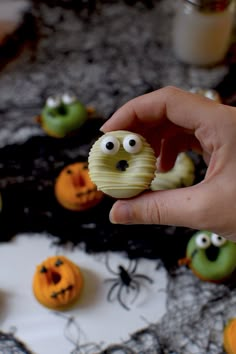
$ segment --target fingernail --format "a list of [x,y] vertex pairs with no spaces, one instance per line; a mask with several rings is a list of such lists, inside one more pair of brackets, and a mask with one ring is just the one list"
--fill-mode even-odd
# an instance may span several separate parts
[[100,128],[99,130],[102,132],[103,132],[104,123]]
[[130,222],[130,208],[129,208],[127,203],[119,201],[115,203],[110,211],[109,218],[111,223],[116,224],[129,224]]

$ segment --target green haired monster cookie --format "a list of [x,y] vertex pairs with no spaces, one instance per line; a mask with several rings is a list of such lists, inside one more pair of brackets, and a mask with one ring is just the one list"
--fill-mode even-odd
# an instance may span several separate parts
[[46,133],[51,136],[55,137],[60,138],[67,136],[76,131],[84,124],[88,117],[89,111],[81,102],[76,99],[76,97],[69,94],[65,94],[61,96],[51,97],[48,98],[40,116],[36,117],[38,122]]
[[91,179],[98,189],[115,198],[129,198],[137,195],[150,188],[151,181],[153,180],[156,167],[156,159],[154,151],[144,137],[135,133],[127,131],[114,131],[105,134],[94,143],[90,151],[88,160],[89,164],[89,173]]
[[226,280],[231,277],[236,268],[236,243],[227,240],[223,237],[214,233],[206,231],[199,231],[192,236],[188,243],[186,253],[186,258],[178,260],[180,265],[184,264],[188,265],[195,275],[201,279],[206,281],[218,283]]

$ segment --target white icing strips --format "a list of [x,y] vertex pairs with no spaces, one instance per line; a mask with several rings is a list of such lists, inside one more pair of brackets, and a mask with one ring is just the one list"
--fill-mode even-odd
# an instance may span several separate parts
[[155,173],[155,177],[151,184],[151,189],[155,191],[156,190],[175,189],[173,188],[186,187],[192,185],[194,181],[195,175],[195,167],[193,162],[191,158],[184,152],[179,154],[176,160],[174,167],[169,171],[164,173],[157,171]]
[[[148,142],[141,135],[126,131],[114,131],[105,134],[95,142],[90,151],[88,160],[89,166],[89,172],[91,180],[95,183],[98,189],[115,198],[129,198],[137,195],[145,190],[150,189],[150,185],[154,177],[156,166],[156,158],[153,150]],[[116,141],[119,141],[115,145],[115,153],[108,153],[104,152],[104,149],[113,150],[112,142]]]

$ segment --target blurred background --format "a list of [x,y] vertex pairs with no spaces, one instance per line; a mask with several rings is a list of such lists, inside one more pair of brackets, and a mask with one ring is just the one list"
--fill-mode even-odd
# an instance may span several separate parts
[[[74,213],[61,207],[54,198],[54,181],[64,166],[77,161],[86,161],[90,148],[99,135],[99,128],[106,119],[125,102],[132,98],[168,85],[174,85],[187,90],[200,91],[205,94],[213,89],[223,103],[236,106],[236,47],[234,1],[215,1],[205,22],[201,11],[197,11],[198,0],[187,1],[159,0],[119,0],[115,1],[85,0],[0,0],[0,194],[2,198],[2,209],[0,213],[0,241],[9,241],[18,233],[26,232],[33,236],[36,232],[45,232],[60,245],[70,243],[74,246],[82,243],[87,252],[125,251],[130,258],[144,257],[162,261],[169,273],[167,314],[160,325],[150,324],[142,342],[139,336],[130,338],[142,347],[148,338],[154,337],[149,352],[140,350],[139,354],[174,353],[173,348],[179,353],[188,354],[182,350],[190,343],[197,354],[223,354],[221,336],[223,325],[235,306],[235,282],[231,288],[206,283],[197,280],[185,269],[175,269],[179,259],[184,256],[187,242],[195,230],[174,227],[147,225],[134,226],[112,225],[108,219],[108,213],[113,202],[110,198],[105,198],[97,209],[79,213]],[[84,105],[93,107],[96,113],[93,120],[88,121],[77,135],[62,139],[56,139],[48,136],[37,121],[48,97],[68,92],[74,94]],[[196,168],[194,184],[203,179],[206,168],[200,156],[192,155]],[[211,58],[220,39],[225,49],[224,56],[215,61]],[[162,338],[163,346],[158,348],[158,337]],[[179,49],[186,54],[185,59],[179,56]],[[193,300],[189,301],[189,293]]]
[[181,2],[169,0],[117,1],[94,1],[52,0],[45,1],[14,0],[0,1],[0,27],[1,31],[0,64],[0,147],[6,143],[22,141],[30,136],[41,134],[40,127],[36,126],[33,117],[39,113],[48,96],[59,92],[72,91],[87,105],[93,105],[105,120],[121,105],[132,97],[169,85],[175,85],[185,89],[191,89],[192,87],[217,88],[225,100],[234,101],[234,63],[235,59],[234,32],[232,33],[230,47],[224,60],[211,67],[199,67],[181,62],[175,55],[172,37],[174,22],[177,10],[183,6]]

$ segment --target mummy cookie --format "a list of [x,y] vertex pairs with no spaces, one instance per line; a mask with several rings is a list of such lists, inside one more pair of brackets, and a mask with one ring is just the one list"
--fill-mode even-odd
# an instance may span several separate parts
[[216,90],[212,89],[205,89],[198,87],[194,87],[190,89],[190,92],[198,94],[205,97],[213,100],[219,103],[223,102],[222,101],[221,98],[219,94]]
[[154,177],[156,166],[156,157],[152,148],[145,138],[138,134],[128,131],[113,131],[102,135],[93,145],[89,153],[88,164],[89,162],[89,172],[91,180],[97,185],[98,190],[102,191],[106,194],[118,199],[134,197],[144,191],[150,189],[150,185]]
[[151,189],[155,191],[156,190],[160,190],[171,189],[190,186],[193,184],[195,177],[195,168],[194,164],[192,160],[186,153],[182,152],[177,157],[174,167],[170,171],[166,172],[161,172],[157,170],[155,173],[155,176],[151,184]]

